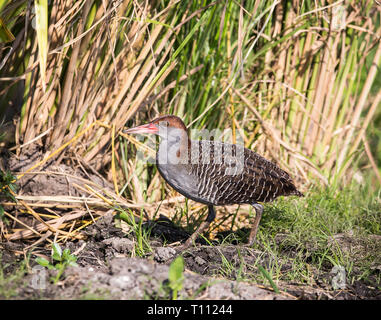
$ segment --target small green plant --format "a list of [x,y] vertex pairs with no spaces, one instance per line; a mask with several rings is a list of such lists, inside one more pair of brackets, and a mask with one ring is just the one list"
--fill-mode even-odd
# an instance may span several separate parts
[[148,252],[152,252],[152,248],[151,248],[149,243],[150,229],[147,230],[143,225],[143,212],[142,210],[140,216],[137,220],[133,213],[130,209],[126,210],[119,208],[114,208],[119,212],[116,217],[116,218],[124,221],[129,224],[132,228],[131,230],[133,231],[136,238],[135,252],[138,257],[144,257]]
[[170,294],[170,298],[174,300],[177,300],[178,294],[178,292],[182,289],[184,280],[184,260],[182,256],[178,256],[171,264],[169,268],[169,272],[168,279],[165,284],[165,286],[168,290]]
[[78,266],[76,262],[77,258],[75,255],[71,254],[69,249],[65,249],[62,251],[61,247],[57,243],[53,243],[52,248],[53,249],[52,256],[53,261],[57,261],[55,264],[51,263],[46,259],[41,257],[36,258],[36,262],[40,264],[41,266],[46,267],[51,270],[58,270],[57,274],[53,280],[54,284],[56,284],[60,278],[64,271],[68,266]]
[[[2,198],[9,199],[15,202],[17,202],[16,198],[13,196],[12,192],[15,193],[17,189],[17,186],[13,182],[17,179],[11,174],[10,170],[5,172],[0,169],[0,199]],[[4,208],[0,204],[0,220],[4,220],[5,214]]]
[[5,221],[7,224],[5,217],[5,212],[4,208],[0,205],[0,221]]
[[5,171],[5,172],[0,169],[0,196],[7,197],[5,198],[11,199],[16,202],[16,200],[13,195],[12,192],[16,192],[17,190],[17,186],[13,183],[16,181],[16,177],[12,175],[12,174],[9,170]]

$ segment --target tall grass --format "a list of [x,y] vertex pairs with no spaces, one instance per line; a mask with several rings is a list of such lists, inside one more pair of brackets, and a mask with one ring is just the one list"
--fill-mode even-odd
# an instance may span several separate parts
[[[55,1],[37,0],[33,2],[21,1],[0,2],[1,17],[15,37],[13,43],[0,47],[0,58],[7,61],[0,70],[0,114],[5,115],[19,109],[15,141],[16,147],[35,139],[50,153],[75,137],[68,150],[96,168],[108,171],[113,160],[112,170],[115,184],[128,197],[140,202],[144,190],[150,190],[148,201],[160,200],[162,194],[158,188],[161,183],[157,172],[131,158],[131,147],[136,141],[116,138],[117,134],[123,126],[146,121],[158,114],[171,113],[181,116],[188,125],[197,128],[232,128],[234,142],[241,138],[246,146],[278,162],[304,183],[338,184],[353,175],[355,169],[351,165],[357,157],[364,155],[363,144],[366,140],[365,131],[380,103],[381,91],[372,89],[381,61],[381,8],[373,1],[281,1],[255,0],[242,2],[232,1],[157,1],[59,0]],[[115,126],[116,135],[112,135],[111,125]],[[115,144],[111,146],[111,138],[115,136]],[[93,124],[100,119],[104,125]],[[76,135],[91,126],[84,134]]]

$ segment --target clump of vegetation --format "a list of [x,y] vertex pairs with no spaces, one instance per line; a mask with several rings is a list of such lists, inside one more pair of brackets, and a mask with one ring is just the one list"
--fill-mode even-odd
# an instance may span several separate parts
[[[326,280],[328,289],[332,290],[333,271],[338,269],[342,270],[347,288],[360,281],[374,288],[381,288],[381,278],[376,268],[381,264],[381,247],[379,240],[381,236],[381,223],[379,216],[381,209],[381,193],[369,190],[369,181],[363,185],[354,184],[340,190],[332,188],[315,188],[310,190],[304,198],[296,200],[280,198],[272,203],[266,204],[258,235],[257,241],[254,247],[259,253],[254,260],[250,260],[242,258],[234,262],[227,258],[221,253],[221,266],[216,272],[221,275],[237,281],[252,281],[270,285],[274,290],[290,282],[294,282],[312,285]],[[230,243],[233,238],[229,235],[221,241],[225,244]]]
[[131,226],[130,232],[133,232],[133,236],[135,237],[136,241],[134,248],[133,256],[144,257],[149,253],[153,251],[150,245],[149,239],[150,233],[150,228],[146,229],[143,225],[143,209],[139,217],[135,217],[131,210],[124,210],[120,208],[115,208],[118,212],[115,218],[119,219],[125,222]]
[[57,270],[57,273],[53,280],[55,285],[59,280],[66,268],[69,266],[77,267],[78,266],[76,262],[77,261],[77,257],[70,253],[70,249],[66,249],[62,250],[58,243],[53,243],[52,246],[52,262],[51,262],[44,258],[40,257],[36,257],[36,262],[42,266],[47,268],[51,270]]
[[23,286],[23,278],[25,274],[27,274],[26,260],[22,260],[18,262],[16,261],[12,262],[4,261],[3,253],[0,250],[0,299],[9,299],[13,298],[17,296],[17,289]]
[[[5,199],[9,199],[12,201],[17,202],[16,197],[15,199],[14,195],[17,191],[17,185],[14,183],[16,180],[15,176],[9,171],[4,172],[0,168],[0,199],[7,200]],[[3,206],[0,203],[0,220],[3,220],[5,213]]]
[[10,199],[16,202],[14,195],[17,191],[17,185],[15,184],[16,178],[12,173],[8,170],[5,172],[0,169],[0,196]]

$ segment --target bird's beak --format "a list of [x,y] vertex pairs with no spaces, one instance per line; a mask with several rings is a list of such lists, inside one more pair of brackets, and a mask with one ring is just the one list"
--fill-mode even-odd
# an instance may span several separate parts
[[153,134],[158,134],[159,130],[159,128],[154,124],[151,123],[147,124],[139,126],[125,130],[123,130],[124,133],[133,134],[142,134],[146,133]]

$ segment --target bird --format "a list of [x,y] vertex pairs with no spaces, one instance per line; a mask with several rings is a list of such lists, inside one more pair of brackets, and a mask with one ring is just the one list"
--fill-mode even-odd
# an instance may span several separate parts
[[174,189],[185,197],[208,206],[208,213],[206,218],[184,243],[182,248],[187,248],[193,244],[199,235],[205,231],[216,217],[215,206],[239,204],[251,204],[255,211],[255,218],[247,240],[247,245],[251,246],[255,241],[259,225],[264,209],[262,202],[269,202],[280,196],[304,196],[297,189],[289,174],[278,166],[255,152],[246,148],[242,145],[226,143],[214,140],[190,140],[187,128],[181,118],[174,115],[162,115],[148,123],[122,131],[128,134],[153,134],[161,137],[156,157],[156,166],[163,179]]

